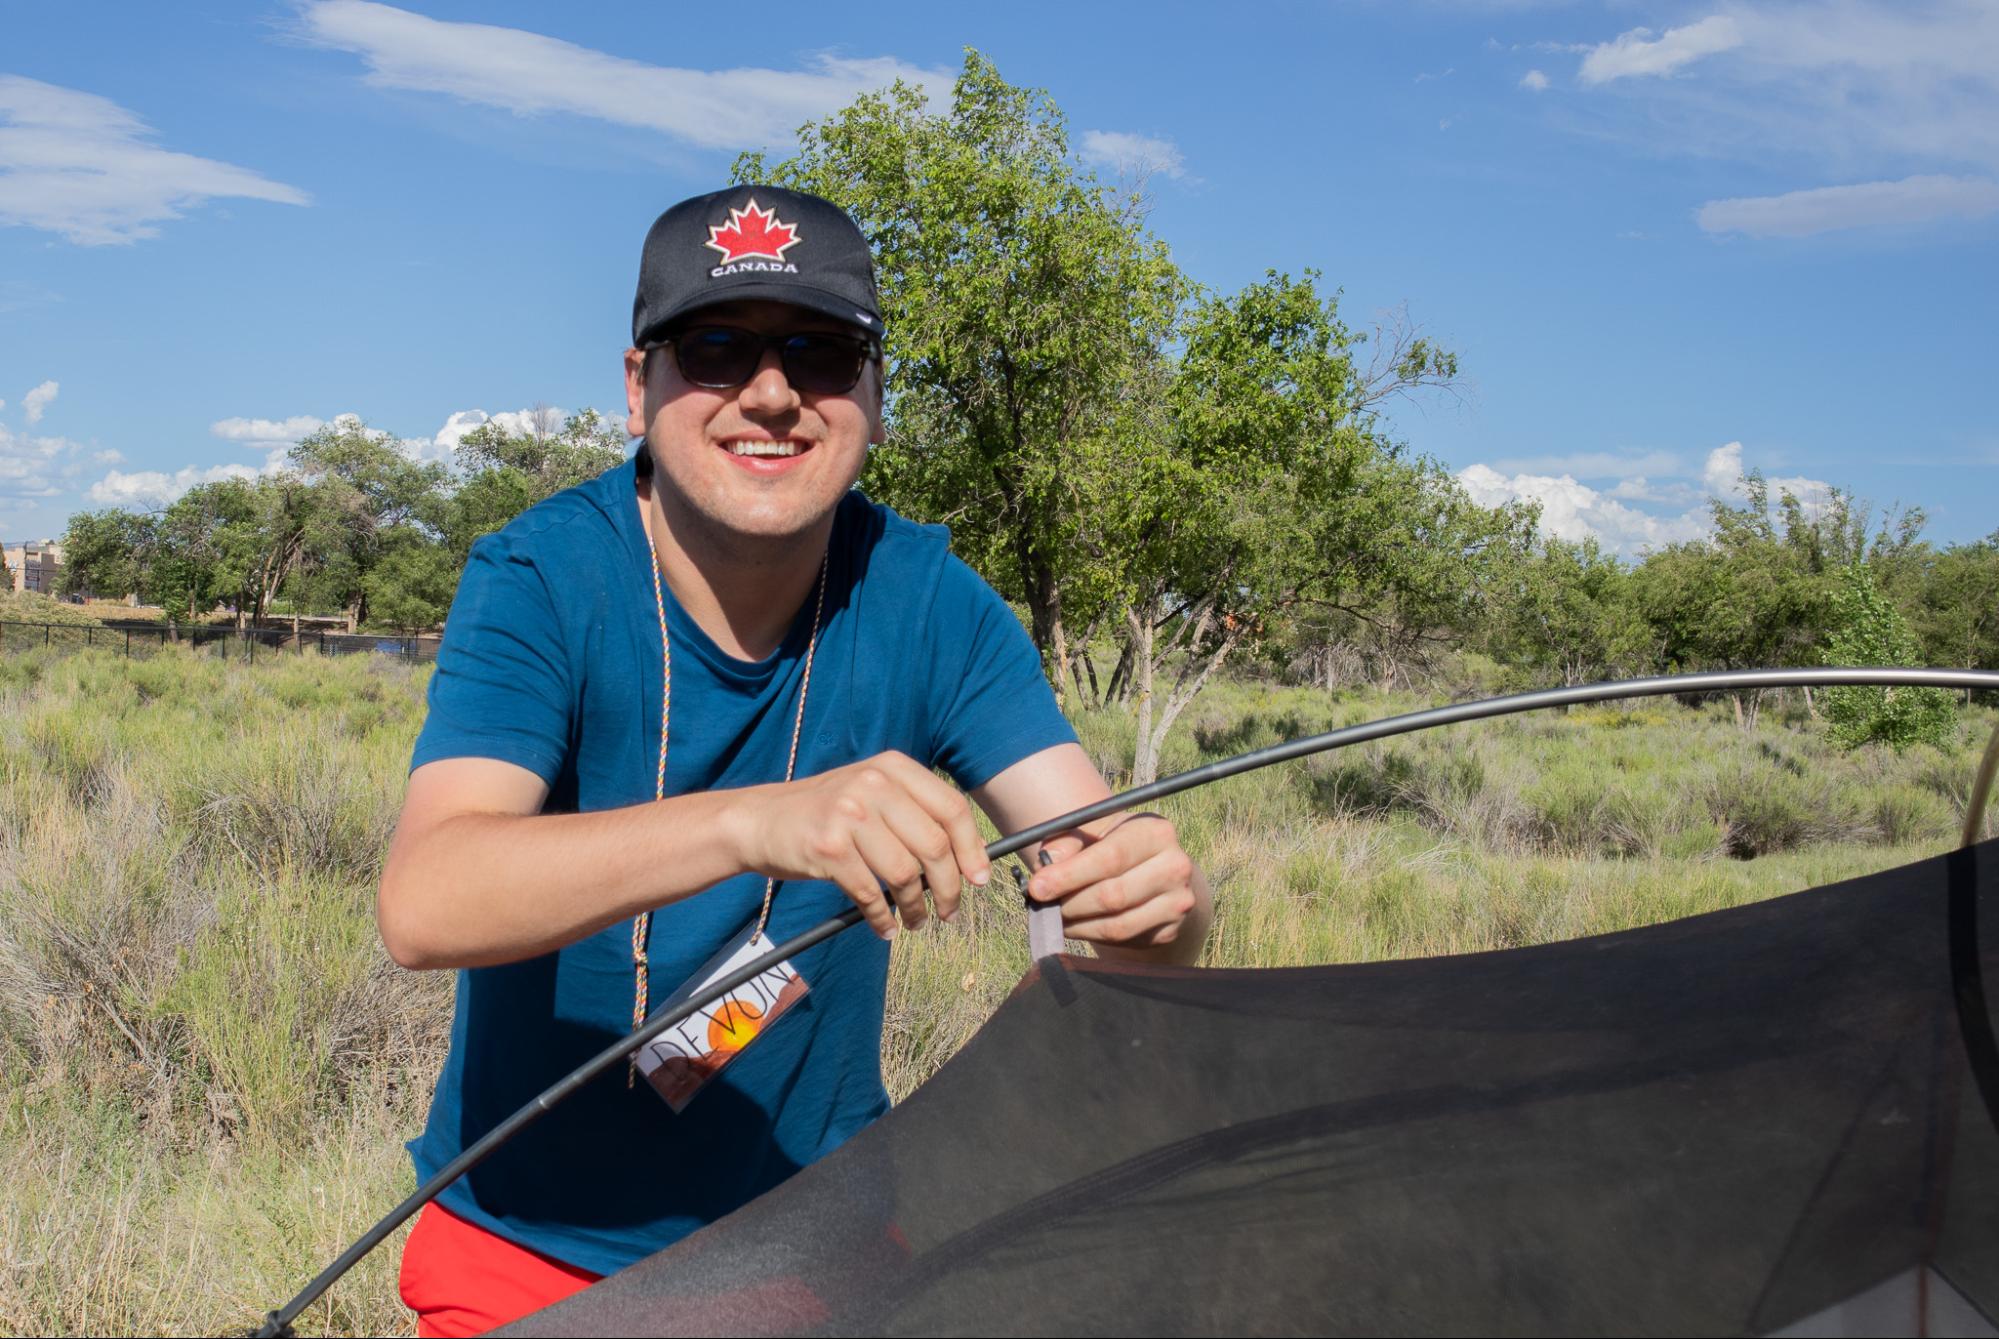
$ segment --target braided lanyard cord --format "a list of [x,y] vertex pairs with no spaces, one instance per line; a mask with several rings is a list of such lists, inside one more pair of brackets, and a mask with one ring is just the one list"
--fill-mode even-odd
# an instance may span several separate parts
[[[650,564],[662,650],[662,706],[655,786],[655,800],[664,800],[669,736],[671,675],[670,642],[657,555]],[[830,544],[819,573],[813,618],[784,778],[786,784],[793,780],[822,615],[830,553]],[[635,992],[632,1031],[639,1031],[649,1011],[649,969],[647,949],[651,914],[648,910],[634,918],[632,934],[632,956],[635,980]],[[768,876],[754,935],[764,933],[772,906],[777,880]],[[634,1087],[637,1069],[635,1052],[628,1066],[627,1087]]]

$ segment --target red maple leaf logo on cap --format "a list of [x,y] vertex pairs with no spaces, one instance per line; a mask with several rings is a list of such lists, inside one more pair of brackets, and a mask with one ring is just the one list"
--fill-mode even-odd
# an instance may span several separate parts
[[731,209],[731,220],[725,225],[710,227],[710,239],[703,245],[721,252],[724,264],[752,258],[782,261],[786,250],[801,241],[796,226],[780,221],[773,210],[762,209],[752,197],[743,209]]

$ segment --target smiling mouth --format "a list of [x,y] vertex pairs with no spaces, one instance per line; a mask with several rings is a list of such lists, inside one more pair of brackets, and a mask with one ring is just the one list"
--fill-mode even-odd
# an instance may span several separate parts
[[812,448],[811,443],[795,439],[774,440],[754,439],[740,439],[720,443],[732,456],[760,458],[788,458],[797,456]]

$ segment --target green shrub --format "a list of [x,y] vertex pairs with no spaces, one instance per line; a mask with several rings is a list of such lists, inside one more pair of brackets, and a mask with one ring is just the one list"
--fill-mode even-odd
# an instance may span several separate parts
[[[1883,743],[1899,750],[1920,742],[1947,749],[1957,739],[1956,708],[1948,691],[1931,688],[1889,687],[1841,687],[1825,690],[1825,713],[1831,737],[1844,748],[1853,749],[1871,743]],[[1859,562],[1843,570],[1833,612],[1834,632],[1825,651],[1826,665],[1863,667],[1914,667],[1922,665],[1919,647],[1898,610],[1876,588],[1869,566]]]

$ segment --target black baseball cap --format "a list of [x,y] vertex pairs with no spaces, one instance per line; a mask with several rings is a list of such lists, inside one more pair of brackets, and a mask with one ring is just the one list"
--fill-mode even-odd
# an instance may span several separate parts
[[646,235],[633,311],[633,346],[642,348],[662,337],[679,318],[702,307],[736,300],[767,299],[806,308],[852,325],[879,339],[883,329],[870,249],[861,232],[844,210],[819,196],[768,185],[736,186],[682,201],[660,215]]

